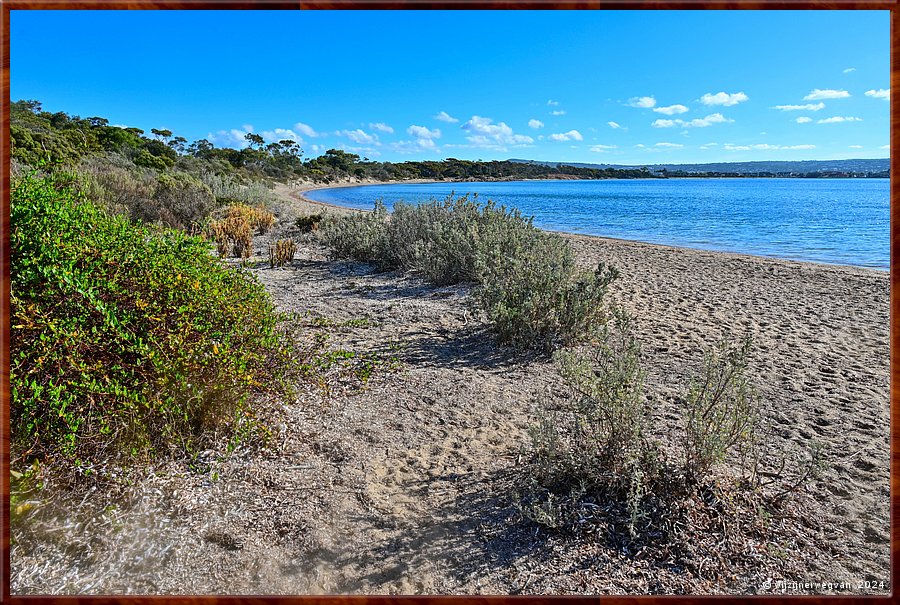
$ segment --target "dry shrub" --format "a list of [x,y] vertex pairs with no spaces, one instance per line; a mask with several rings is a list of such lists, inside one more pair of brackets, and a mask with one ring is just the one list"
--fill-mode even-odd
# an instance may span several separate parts
[[278,240],[268,248],[270,267],[281,267],[293,259],[297,249],[297,244],[290,238],[288,239]]
[[252,251],[252,238],[251,225],[245,217],[240,215],[232,215],[210,222],[208,229],[208,234],[216,243],[218,255],[224,257],[232,253],[243,258],[248,258]]

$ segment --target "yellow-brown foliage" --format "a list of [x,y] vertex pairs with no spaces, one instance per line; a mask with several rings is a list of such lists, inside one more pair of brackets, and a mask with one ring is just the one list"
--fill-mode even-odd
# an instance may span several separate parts
[[269,246],[269,258],[271,267],[281,267],[294,258],[297,248],[297,246],[293,239],[278,240]]

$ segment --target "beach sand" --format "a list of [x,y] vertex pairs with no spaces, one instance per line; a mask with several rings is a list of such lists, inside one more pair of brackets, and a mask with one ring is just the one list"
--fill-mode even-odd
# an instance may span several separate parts
[[[413,275],[377,274],[366,264],[328,260],[321,246],[307,239],[288,268],[271,269],[262,260],[273,237],[301,236],[290,226],[295,216],[321,211],[347,212],[303,199],[301,188],[280,188],[280,223],[273,234],[256,238],[254,271],[281,309],[329,318],[329,347],[378,354],[385,362],[362,389],[302,392],[295,402],[272,402],[278,449],[207,460],[215,481],[171,463],[141,484],[133,513],[121,514],[120,530],[84,569],[85,582],[70,587],[95,592],[227,593],[532,594],[608,593],[779,594],[786,593],[887,594],[889,577],[889,278],[884,272],[686,249],[592,237],[567,236],[584,267],[603,260],[621,271],[608,296],[632,313],[642,348],[655,431],[664,438],[678,420],[677,407],[690,376],[702,367],[703,353],[725,337],[751,334],[754,344],[749,373],[763,403],[769,443],[792,458],[802,456],[814,440],[825,446],[826,470],[820,479],[802,488],[803,515],[772,520],[774,543],[757,545],[737,563],[722,560],[714,550],[693,553],[693,565],[674,565],[536,529],[517,512],[512,491],[538,403],[563,389],[551,363],[498,348],[467,302],[466,286],[431,287]],[[29,590],[28,565],[38,566],[39,556],[15,558],[13,592]],[[128,564],[150,541],[165,555],[143,566]],[[847,587],[809,589],[780,582],[849,582]],[[65,565],[59,563],[44,571],[47,585],[62,581]],[[57,555],[47,546],[40,556],[70,561],[62,544]],[[154,530],[147,533],[147,510],[153,510]]]

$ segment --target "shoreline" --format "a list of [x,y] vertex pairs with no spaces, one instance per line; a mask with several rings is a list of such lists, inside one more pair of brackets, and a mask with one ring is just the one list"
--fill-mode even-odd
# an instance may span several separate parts
[[[886,276],[890,276],[890,267],[880,268],[806,260],[790,259],[777,256],[760,255],[729,251],[663,244],[649,241],[619,238],[607,236],[567,232],[544,229],[546,231],[575,240],[585,238],[589,241],[600,240],[628,243],[677,251],[683,250],[748,259],[758,259],[818,267],[830,267],[843,270],[854,270]],[[369,212],[367,210],[312,200],[304,194],[312,191],[348,187],[358,187],[376,185],[454,183],[463,183],[467,181],[451,181],[420,179],[413,179],[408,181],[343,183],[329,184],[304,183],[297,186],[287,186],[287,194],[291,199],[307,205],[335,210],[340,213]],[[547,179],[531,179],[527,182]]]

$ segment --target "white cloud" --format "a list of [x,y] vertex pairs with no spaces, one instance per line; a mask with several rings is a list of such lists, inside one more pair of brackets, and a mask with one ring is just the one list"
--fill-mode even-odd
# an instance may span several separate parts
[[882,89],[874,90],[865,91],[865,96],[886,100],[890,100],[890,89]]
[[851,96],[850,93],[844,90],[824,89],[815,89],[802,99],[808,101],[815,100],[834,99],[847,98]]
[[450,123],[455,123],[459,122],[459,120],[451,116],[445,111],[441,111],[436,116],[435,114],[434,119],[445,122]]
[[743,145],[725,144],[722,148],[728,151],[773,150],[808,150],[813,149],[817,146],[808,144],[784,146],[780,145],[763,144]]
[[654,145],[654,147],[661,148],[680,148],[684,147],[684,145],[667,142],[659,142]]
[[342,150],[358,154],[365,157],[377,157],[381,155],[377,149],[370,147],[362,147],[350,146],[339,142],[336,147]]
[[661,113],[667,115],[672,115],[684,113],[688,111],[688,107],[680,104],[670,105],[672,106],[661,107],[657,107],[653,109],[654,112]]
[[430,130],[426,127],[416,125],[412,125],[407,128],[407,133],[419,139],[431,139],[438,138],[442,135],[439,129]]
[[420,138],[413,141],[401,141],[389,144],[388,148],[398,153],[407,154],[412,154],[426,152],[437,152],[439,149],[431,138]]
[[293,129],[303,135],[313,138],[320,136],[313,128],[306,124],[298,122],[294,125]]
[[619,124],[618,123],[613,121],[610,121],[607,123],[611,128],[616,129],[623,129],[623,127]]
[[570,140],[583,141],[583,137],[579,131],[573,129],[565,133],[557,134],[553,134],[549,135],[549,139],[556,141],[568,141]]
[[709,149],[713,147],[718,146],[718,143],[712,142],[700,146],[700,149],[705,150]]
[[825,108],[825,104],[820,102],[816,104],[792,105],[782,105],[776,106],[773,108],[785,111],[818,111]]
[[594,145],[590,147],[590,151],[595,152],[601,153],[605,152],[609,150],[615,149],[618,147],[615,145]]
[[552,116],[558,116],[565,115],[567,111],[563,110],[555,110],[550,112]]
[[735,121],[724,117],[721,113],[715,113],[702,118],[697,118],[689,121],[685,121],[680,119],[657,119],[650,125],[656,128],[678,127],[691,128],[698,128],[707,127],[716,123],[730,123]]
[[733,93],[720,92],[715,94],[707,93],[702,96],[700,100],[704,105],[711,106],[717,105],[732,106],[746,101],[750,98],[743,92]]
[[249,124],[245,124],[239,129],[221,130],[215,133],[209,133],[206,138],[211,142],[217,145],[225,147],[235,147],[239,149],[246,147],[249,143],[245,138],[246,134],[253,132],[253,126]]
[[800,124],[804,123],[808,123],[814,121],[809,117],[804,116],[802,117],[797,117],[795,121]]
[[303,139],[292,130],[277,128],[272,131],[265,131],[260,134],[264,139],[270,142],[285,140],[291,140],[298,143],[302,143]]
[[558,106],[559,104],[559,102],[554,100],[548,100],[547,103],[548,106]]
[[337,131],[336,134],[340,136],[344,136],[356,143],[364,145],[367,144],[372,144],[377,142],[377,136],[369,134],[360,129],[353,130],[345,130]]
[[851,122],[859,122],[863,120],[858,117],[849,117],[835,116],[830,118],[818,120],[817,123],[820,124],[836,123]]
[[647,96],[643,97],[634,97],[629,100],[628,105],[632,107],[641,108],[653,108],[656,104],[656,99],[652,96]]
[[843,70],[842,73],[846,74],[849,73],[856,71],[856,68],[854,67],[850,67]]
[[861,145],[850,145],[849,148],[854,149],[861,149],[864,147]]
[[528,122],[528,126],[534,129],[539,129],[543,127],[544,127],[544,123],[536,119],[530,119]]
[[884,145],[880,147],[880,149],[887,150],[891,149],[889,143],[888,145]]
[[521,145],[533,143],[532,137],[524,135],[515,134],[511,128],[503,122],[494,124],[492,119],[475,115],[460,127],[472,135],[465,137],[474,146],[502,150],[507,145]]
[[390,126],[384,123],[370,123],[369,126],[370,129],[390,134],[394,134],[394,129]]

